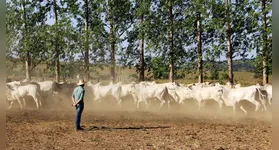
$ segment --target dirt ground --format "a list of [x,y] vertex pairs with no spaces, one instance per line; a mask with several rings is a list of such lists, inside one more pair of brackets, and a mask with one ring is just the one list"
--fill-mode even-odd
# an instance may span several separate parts
[[271,113],[269,113],[245,116],[240,114],[234,115],[230,113],[230,109],[219,111],[214,107],[210,110],[202,110],[201,112],[193,111],[194,105],[186,108],[174,106],[169,110],[166,108],[156,109],[157,105],[154,104],[149,110],[142,108],[138,110],[132,105],[123,105],[121,109],[114,107],[107,107],[108,103],[93,105],[89,103],[85,103],[85,108],[82,117],[81,124],[86,130],[76,132],[74,128],[75,110],[68,103],[69,107],[58,107],[54,109],[46,109],[36,110],[32,107],[22,111],[18,110],[16,107],[6,112],[6,128],[7,138],[6,143],[7,149],[77,149],[81,150],[96,149],[121,149],[125,150],[132,149],[199,149],[205,150],[248,149],[258,150],[271,149],[272,140],[271,137],[272,130],[271,125]]

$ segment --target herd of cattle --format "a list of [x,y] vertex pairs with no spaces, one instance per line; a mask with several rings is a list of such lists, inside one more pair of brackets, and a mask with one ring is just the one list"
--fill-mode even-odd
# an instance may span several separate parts
[[[100,102],[110,96],[114,97],[117,101],[117,106],[120,108],[124,97],[128,96],[132,96],[135,105],[139,108],[141,102],[143,102],[148,109],[151,100],[160,100],[160,107],[167,103],[169,109],[173,102],[181,105],[189,99],[196,100],[197,109],[201,109],[207,100],[215,100],[221,110],[224,105],[232,107],[233,112],[235,112],[237,106],[247,114],[247,111],[240,105],[236,105],[243,101],[248,101],[255,106],[255,111],[268,111],[267,106],[271,106],[272,102],[272,84],[260,85],[259,84],[246,87],[241,87],[241,84],[234,85],[226,84],[225,86],[218,83],[198,83],[185,85],[176,83],[169,83],[143,82],[137,83],[133,82],[129,84],[123,84],[119,82],[115,84],[111,82],[109,85],[93,84],[90,81],[85,84],[86,94],[84,95],[90,95],[89,99],[92,99],[93,102]],[[11,108],[14,102],[18,102],[21,109],[26,108],[26,97],[31,96],[35,102],[38,110],[44,103],[53,103],[59,99],[68,99],[70,104],[71,97],[73,90],[77,85],[76,83],[59,83],[51,81],[37,82],[24,80],[26,81],[14,81],[6,83],[6,92],[7,102],[9,102],[8,110]]]

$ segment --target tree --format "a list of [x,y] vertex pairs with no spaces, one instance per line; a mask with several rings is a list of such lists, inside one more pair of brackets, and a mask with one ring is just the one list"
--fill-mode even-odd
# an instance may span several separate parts
[[144,81],[145,79],[144,70],[145,72],[145,67],[144,50],[144,36],[145,32],[144,25],[144,15],[147,15],[149,11],[150,5],[150,0],[140,0],[136,2],[139,5],[137,9],[137,16],[139,16],[140,20],[140,27],[139,36],[138,36],[140,40],[140,47],[139,45],[140,53],[140,63],[139,79],[140,81]]
[[231,22],[230,15],[231,5],[230,7],[231,3],[230,4],[228,0],[225,0],[226,12],[226,32],[227,48],[227,53],[228,69],[228,73],[229,81],[232,85],[233,83],[233,65],[232,58],[233,60],[232,56],[233,56],[231,40],[231,24],[230,26]]
[[271,8],[272,2],[271,0],[266,0],[262,1],[256,1],[251,4],[252,9],[250,11],[250,15],[254,17],[251,19],[252,29],[251,29],[253,33],[252,35],[253,41],[253,48],[256,49],[257,54],[255,64],[256,68],[254,72],[255,73],[255,77],[263,79],[262,80],[263,84],[265,84],[269,82],[268,75],[270,75],[272,70],[272,34],[271,30],[272,18],[272,12]]
[[269,75],[268,69],[271,50],[271,47],[269,47],[271,44],[270,40],[268,38],[268,34],[271,34],[269,33],[268,32],[267,15],[268,11],[269,13],[271,8],[269,5],[269,8],[266,8],[266,2],[269,3],[268,0],[261,0],[262,12],[262,26],[263,24],[262,32],[262,36],[263,46],[262,53],[261,58],[262,56],[263,73],[263,84],[265,84],[269,83],[268,75]]
[[[176,72],[181,66],[181,64],[185,64],[184,60],[187,58],[187,53],[185,44],[189,44],[191,42],[187,40],[184,40],[188,38],[188,33],[185,29],[183,22],[185,18],[183,11],[187,4],[187,2],[182,1],[178,0],[172,1],[167,0],[159,1],[154,0],[151,4],[150,17],[146,18],[146,26],[148,26],[148,29],[146,33],[145,38],[147,44],[146,50],[151,52],[155,54],[151,60],[150,68],[152,66],[164,65],[160,67],[164,68],[168,66],[168,78],[170,82],[174,82]],[[163,63],[153,64],[159,61],[151,61],[154,59],[159,59],[163,61]],[[162,72],[165,69],[161,69]],[[160,73],[162,75],[166,73]],[[152,70],[156,68],[151,68]]]
[[40,5],[39,5],[44,12],[44,16],[43,16],[45,20],[53,20],[53,24],[47,24],[43,31],[37,33],[43,35],[44,39],[40,41],[44,41],[44,47],[40,50],[45,52],[44,57],[47,58],[43,61],[46,63],[48,69],[48,73],[52,75],[55,74],[55,80],[60,83],[61,77],[61,72],[65,70],[65,66],[61,65],[61,61],[67,61],[72,58],[74,53],[76,46],[74,39],[76,35],[70,19],[72,17],[71,14],[67,13],[68,9],[67,8],[67,2],[60,0],[53,0],[51,1],[46,1],[40,2]]
[[[45,38],[43,33],[46,28],[45,19],[45,10],[41,6],[40,2],[32,2],[23,0],[19,1],[11,0],[7,1],[6,24],[7,45],[6,52],[6,57],[14,57],[25,58],[23,60],[25,67],[25,73],[26,79],[31,79],[31,72],[35,67],[46,59],[46,51],[44,51],[45,45],[45,41],[41,39]],[[42,59],[35,59],[39,57]]]
[[197,32],[198,42],[198,68],[199,76],[198,74],[199,78],[199,83],[202,83],[203,81],[203,66],[202,51],[202,43],[201,39],[202,41],[201,36],[201,16],[200,12],[197,12],[197,26],[198,34]]
[[122,43],[123,34],[127,32],[127,30],[131,27],[132,23],[132,18],[131,7],[132,9],[131,2],[128,0],[108,0],[103,6],[106,18],[105,19],[105,25],[109,28],[109,32],[110,52],[110,68],[111,80],[114,82],[116,79],[116,73],[115,71],[116,61],[115,57],[118,43]]
[[174,56],[173,57],[174,53],[174,50],[173,35],[174,30],[173,27],[174,29],[173,25],[174,27],[173,20],[173,11],[172,13],[173,6],[173,2],[172,0],[168,0],[169,18],[169,37],[170,53],[170,58],[169,65],[170,63],[169,67],[170,71],[169,72],[169,80],[170,82],[174,82]]
[[[56,33],[54,46],[55,48],[55,68],[56,82],[60,82],[60,59],[59,61],[60,57],[60,51],[58,47],[59,46],[58,43],[59,45],[58,40],[58,34]],[[56,0],[53,0],[52,6],[53,5],[54,21],[54,26],[58,26],[58,20],[57,5]]]
[[[21,6],[23,14],[24,29],[23,34],[24,41],[26,44],[27,33],[28,35],[27,31],[28,33],[27,21],[25,20],[27,20],[25,8],[25,0],[21,0]],[[28,50],[24,48],[26,50],[25,53],[25,59],[26,75],[26,79],[29,80],[31,79],[30,74],[30,60],[31,62],[30,54],[29,50]]]
[[89,24],[88,26],[89,22],[89,9],[88,0],[84,0],[84,14],[85,18],[84,16],[85,30],[85,47],[84,45],[85,49],[84,55],[85,67],[85,81],[89,81],[89,32],[88,30],[89,26],[88,28]]
[[[105,23],[103,21],[104,12],[103,7],[105,7],[105,1],[93,1],[83,0],[83,2],[76,0],[72,1],[68,1],[67,6],[67,10],[68,9],[72,19],[78,24],[73,25],[76,34],[74,40],[76,44],[76,49],[74,53],[82,53],[79,57],[84,63],[81,68],[81,72],[84,72],[84,77],[87,82],[90,78],[90,72],[94,73],[97,67],[100,67],[98,63],[105,63],[105,56],[108,49],[108,42]],[[93,62],[94,66],[90,64]]]

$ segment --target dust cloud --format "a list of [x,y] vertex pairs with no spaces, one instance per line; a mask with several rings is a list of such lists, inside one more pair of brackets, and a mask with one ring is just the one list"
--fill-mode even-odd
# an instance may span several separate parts
[[[209,100],[205,102],[204,106],[199,111],[195,100],[191,99],[185,100],[183,105],[176,102],[170,102],[170,108],[168,108],[168,104],[166,103],[159,109],[160,101],[156,99],[149,100],[149,107],[147,108],[144,102],[140,102],[139,109],[131,96],[127,96],[122,99],[121,108],[116,105],[117,101],[114,97],[110,96],[100,101],[93,101],[93,98],[86,96],[84,100],[85,105],[84,112],[87,113],[104,113],[112,115],[116,112],[122,112],[132,119],[138,117],[129,114],[140,113],[148,113],[156,115],[163,118],[167,116],[172,118],[185,116],[194,118],[209,119],[223,119],[227,120],[228,118],[233,119],[242,119],[249,118],[268,122],[272,122],[272,111],[271,107],[268,107],[268,111],[264,112],[264,111],[255,112],[255,106],[247,101],[243,101],[238,104],[236,108],[236,113],[233,113],[232,107],[228,107],[224,105],[222,109],[219,109],[219,105],[213,100]],[[51,100],[46,100],[42,101],[43,105],[41,111],[47,110],[64,111],[75,111],[75,109],[72,105],[70,97],[59,97],[59,99]],[[26,99],[28,109],[35,109],[36,107],[34,102],[31,97]],[[247,115],[240,109],[240,105],[243,106],[248,113]],[[15,110],[19,109],[19,105],[14,104],[12,110]],[[7,105],[8,108],[8,102]]]

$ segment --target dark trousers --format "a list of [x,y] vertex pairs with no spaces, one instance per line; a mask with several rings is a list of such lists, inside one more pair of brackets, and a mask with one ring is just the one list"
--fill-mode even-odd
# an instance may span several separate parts
[[76,118],[75,123],[76,129],[81,128],[80,126],[81,116],[84,108],[84,104],[82,103],[80,103],[76,105]]

